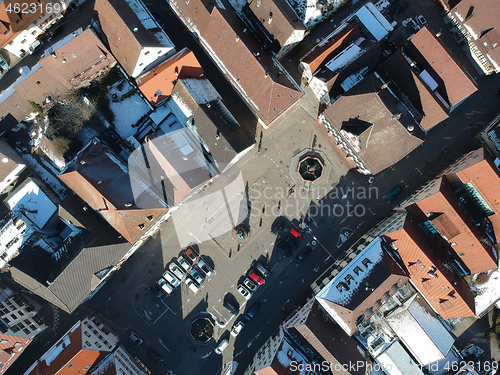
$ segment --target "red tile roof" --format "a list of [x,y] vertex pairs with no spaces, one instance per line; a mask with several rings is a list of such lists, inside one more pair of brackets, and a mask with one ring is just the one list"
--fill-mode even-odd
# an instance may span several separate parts
[[[82,334],[82,328],[80,324],[75,330],[67,334],[59,340],[58,344],[63,346],[63,350],[59,353],[55,359],[48,364],[46,360],[40,360],[37,365],[28,375],[36,375],[40,374],[47,375],[66,375],[87,374],[89,369],[100,362],[109,353],[104,351],[87,350],[83,349]],[[64,343],[69,341],[69,345],[66,346]]]
[[443,179],[439,192],[408,207],[407,210],[418,220],[423,222],[429,220],[445,239],[448,244],[453,244],[453,246],[448,248],[456,254],[456,258],[465,265],[471,274],[487,271],[497,267],[497,259],[493,253],[494,249],[482,240],[486,235],[482,233],[480,229],[472,223],[471,219],[455,195],[448,181]]
[[287,1],[279,0],[252,0],[248,2],[248,6],[262,25],[267,31],[279,43],[280,48],[284,47],[289,40],[296,31],[305,32],[306,28],[305,27]]
[[474,296],[466,282],[455,274],[443,264],[444,259],[440,259],[438,248],[428,240],[422,229],[407,215],[402,229],[395,231],[384,236],[385,240],[393,244],[408,270],[412,280],[421,293],[439,314],[445,319],[475,316]]
[[418,122],[424,130],[428,130],[442,121],[448,118],[448,111],[446,108],[407,61],[399,51],[388,58],[377,70],[382,77],[389,83],[390,88],[392,83],[398,86],[396,91],[401,91],[409,100],[412,105],[423,118]]
[[498,188],[500,185],[500,172],[494,163],[493,157],[483,148],[472,152],[468,155],[456,165],[452,167],[447,177],[453,183],[454,177],[459,179],[464,184],[470,183],[475,187],[491,208],[495,214],[488,217],[493,224],[497,237],[500,236],[500,192]]
[[264,125],[268,126],[297,101],[304,94],[295,88],[286,75],[281,73],[269,55],[261,49],[256,40],[247,32],[242,31],[247,29],[235,12],[214,8],[205,28],[200,30],[200,42],[243,98],[249,105]]
[[449,51],[433,33],[430,28],[426,26],[421,29],[411,38],[406,47],[411,57],[415,59],[420,69],[431,70],[427,72],[432,76],[439,86],[437,90],[452,107],[458,104],[475,92],[477,91],[477,85],[470,75],[457,63]]
[[359,26],[356,24],[347,24],[343,30],[333,36],[332,39],[326,42],[322,41],[304,56],[300,60],[303,64],[308,64],[312,74],[324,63],[326,59],[332,55],[335,56],[343,50],[350,44],[362,36]]
[[104,46],[90,27],[84,31],[49,55],[39,61],[39,64],[54,77],[69,89],[76,87],[99,73],[112,67],[117,62],[111,54]]
[[7,341],[4,343],[0,343],[0,374],[4,374],[8,369],[11,364],[20,356],[26,347],[30,344],[32,340],[26,338],[8,335],[0,333],[0,342]]
[[[91,208],[99,212],[108,223],[128,241],[133,244],[163,215],[167,212],[167,208],[157,208],[143,209],[137,206],[137,202],[132,190],[129,174],[126,167],[114,153],[100,142],[93,140],[91,144],[78,155],[59,178],[84,200]],[[159,207],[161,202],[157,202]],[[141,230],[139,225],[143,226]]]
[[[24,0],[8,1],[8,0],[0,3],[0,47],[4,47],[30,25],[39,17],[42,15],[42,9],[46,9],[47,2],[43,0],[39,2],[35,0]],[[20,10],[26,9],[27,10],[36,5],[37,6],[36,11],[28,14],[28,11],[15,13],[14,9],[14,5],[18,5]],[[9,11],[6,9],[10,5]]]
[[[497,65],[500,65],[500,8],[497,0],[462,0],[451,10],[451,14],[456,18],[456,13],[460,14],[462,18],[466,22],[462,22],[476,34],[478,38],[476,42],[477,47],[485,54],[489,55],[489,58],[495,61]],[[470,11],[474,14],[470,17],[468,17]]]
[[188,49],[184,48],[176,54],[147,73],[137,78],[137,85],[149,102],[154,105],[162,101],[171,95],[175,83],[178,79],[187,78],[196,78],[203,74],[203,70],[194,53]]

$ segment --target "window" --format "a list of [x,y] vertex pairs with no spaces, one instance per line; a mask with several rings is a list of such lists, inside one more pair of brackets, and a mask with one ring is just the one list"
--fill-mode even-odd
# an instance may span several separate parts
[[31,332],[28,328],[24,328],[23,331],[25,334],[29,334]]
[[67,366],[67,368],[71,368],[75,365],[71,364],[70,364]]
[[5,30],[4,30],[3,34],[6,35],[10,33],[10,31],[11,30],[7,29]]
[[150,51],[147,51],[143,54],[145,55],[149,55],[150,53]]
[[18,24],[22,21],[22,20],[23,19],[19,18],[15,21],[17,25]]
[[27,41],[28,40],[24,39],[20,42],[23,44],[27,43]]
[[33,30],[31,33],[31,35],[35,35],[37,32],[37,30]]
[[17,318],[17,315],[15,314],[11,314],[11,318],[14,320],[18,319]]

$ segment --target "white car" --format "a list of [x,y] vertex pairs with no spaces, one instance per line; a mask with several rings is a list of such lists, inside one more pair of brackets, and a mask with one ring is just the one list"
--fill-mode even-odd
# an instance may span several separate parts
[[251,292],[255,292],[257,290],[258,286],[258,285],[253,282],[253,281],[248,278],[247,278],[243,281],[243,285]]
[[180,280],[169,270],[168,270],[163,273],[163,278],[170,284],[175,288],[177,288],[180,284]]
[[168,267],[169,269],[175,276],[181,280],[186,274],[186,272],[176,264],[172,262],[173,263],[170,263]]
[[207,277],[208,277],[212,276],[213,272],[212,268],[202,259],[200,257],[199,263],[198,261],[197,267],[203,271]]
[[229,342],[227,339],[223,339],[215,349],[215,353],[216,353],[220,355],[224,349],[228,346]]
[[192,270],[189,275],[200,285],[205,281],[204,277],[196,270]]
[[198,285],[191,277],[187,277],[185,280],[185,283],[192,292],[196,294],[199,290],[200,289]]
[[173,292],[174,289],[165,279],[161,278],[162,279],[158,280],[158,284],[164,292],[168,295]]
[[236,337],[241,331],[244,327],[244,323],[241,321],[237,322],[239,323],[234,324],[230,332],[231,336]]
[[185,271],[189,271],[191,267],[187,262],[182,256],[179,256],[176,261]]
[[237,289],[238,292],[247,300],[249,300],[252,296],[253,293],[246,288],[246,287],[241,284],[238,284]]

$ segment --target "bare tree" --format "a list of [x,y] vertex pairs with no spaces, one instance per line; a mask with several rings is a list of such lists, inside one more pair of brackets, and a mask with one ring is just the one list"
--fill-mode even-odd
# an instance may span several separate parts
[[49,129],[50,136],[61,136],[69,138],[73,138],[80,131],[83,126],[93,115],[93,109],[84,102],[80,90],[71,90],[63,97],[53,98],[55,104],[48,113],[50,122]]

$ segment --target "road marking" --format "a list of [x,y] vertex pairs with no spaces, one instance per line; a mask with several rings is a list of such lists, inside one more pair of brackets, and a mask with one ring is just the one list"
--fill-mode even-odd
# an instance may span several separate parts
[[370,208],[368,209],[371,214],[375,216],[376,215]]
[[166,305],[164,301],[161,301],[163,305],[175,315],[177,315],[176,311],[175,313],[167,304]]
[[160,338],[158,338],[159,343],[169,352],[171,351],[168,349]]

